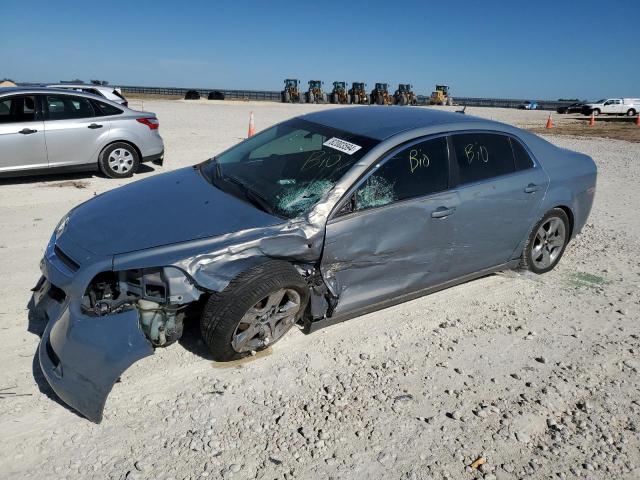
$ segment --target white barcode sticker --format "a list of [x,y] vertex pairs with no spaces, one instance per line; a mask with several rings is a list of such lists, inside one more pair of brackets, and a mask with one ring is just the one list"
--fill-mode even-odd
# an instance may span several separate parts
[[361,149],[363,147],[346,141],[335,137],[334,137],[323,143],[323,145],[351,155]]

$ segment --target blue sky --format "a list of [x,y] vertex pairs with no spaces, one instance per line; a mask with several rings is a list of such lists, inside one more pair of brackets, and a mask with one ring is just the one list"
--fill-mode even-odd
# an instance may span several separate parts
[[578,1],[456,0],[432,2],[415,0],[401,2],[303,1],[130,1],[68,2],[2,0],[2,23],[0,29],[0,76],[28,82],[99,78],[114,84],[280,90],[284,78],[322,79],[328,87],[333,80],[374,82],[411,83],[419,94],[430,93],[436,83],[450,84],[453,95],[519,98],[598,98],[608,96],[640,96],[640,0]]

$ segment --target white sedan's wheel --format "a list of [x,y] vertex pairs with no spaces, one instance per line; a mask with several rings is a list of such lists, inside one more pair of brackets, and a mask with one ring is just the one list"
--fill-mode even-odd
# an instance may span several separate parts
[[134,163],[134,157],[132,153],[129,149],[123,148],[119,148],[114,150],[113,150],[109,156],[108,161],[109,166],[113,171],[118,173],[123,174],[127,173],[132,170]]
[[102,152],[99,159],[99,165],[100,169],[104,175],[110,178],[124,178],[132,176],[136,171],[140,163],[138,154],[135,148],[130,144],[122,142],[117,142],[106,147]]

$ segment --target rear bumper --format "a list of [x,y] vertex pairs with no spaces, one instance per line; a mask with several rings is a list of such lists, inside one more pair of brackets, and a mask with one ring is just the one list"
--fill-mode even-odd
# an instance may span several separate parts
[[164,162],[164,149],[163,151],[157,154],[149,155],[142,158],[142,163],[150,162],[156,165],[162,166]]

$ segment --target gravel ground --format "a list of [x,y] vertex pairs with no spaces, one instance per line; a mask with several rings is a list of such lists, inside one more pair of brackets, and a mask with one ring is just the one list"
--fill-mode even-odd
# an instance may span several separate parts
[[[0,470],[2,478],[163,479],[235,478],[280,479],[286,478],[511,479],[547,478],[640,479],[640,329],[639,325],[640,239],[640,145],[622,141],[550,136],[553,143],[591,155],[599,166],[598,191],[589,224],[568,249],[558,268],[542,277],[507,271],[307,335],[295,331],[261,355],[231,364],[213,363],[193,327],[179,343],[133,365],[113,389],[100,426],[86,421],[57,401],[41,375],[35,354],[42,325],[28,318],[29,290],[39,277],[38,263],[49,235],[60,217],[75,204],[132,180],[116,181],[85,175],[2,181],[0,191],[0,330],[0,433]],[[251,109],[259,130],[288,117],[325,106],[197,102],[152,100],[144,103],[145,109],[158,113],[167,148],[166,167],[137,174],[136,179],[201,161],[244,137]],[[547,113],[471,108],[466,112],[524,126],[543,126]]]

